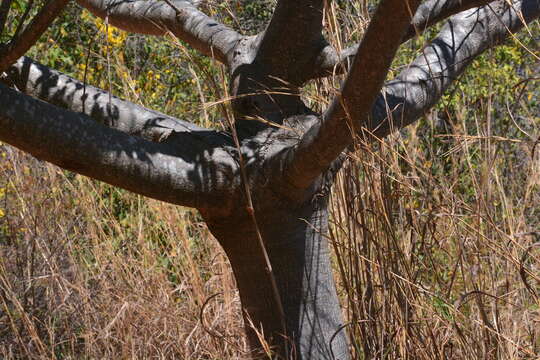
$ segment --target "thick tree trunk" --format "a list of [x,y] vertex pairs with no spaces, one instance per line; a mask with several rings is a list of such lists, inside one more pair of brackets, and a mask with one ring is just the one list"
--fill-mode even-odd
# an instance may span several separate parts
[[[331,263],[328,245],[325,236],[328,224],[327,196],[318,196],[298,207],[288,207],[286,203],[281,203],[263,213],[259,212],[258,222],[273,269],[285,313],[286,331],[286,342],[284,337],[279,312],[275,302],[273,292],[261,250],[257,243],[256,233],[252,222],[244,210],[235,217],[219,218],[204,214],[211,230],[221,243],[225,250],[232,265],[239,289],[244,315],[246,329],[252,350],[260,352],[261,346],[257,331],[276,352],[277,358],[307,359],[349,359],[347,340],[331,267]],[[285,350],[284,342],[288,344]]]
[[285,313],[287,346],[287,351],[283,345],[285,341],[278,309],[275,303],[271,284],[257,240],[253,224],[244,210],[236,216],[219,219],[207,214],[205,216],[211,230],[221,243],[225,250],[232,265],[240,293],[244,315],[246,329],[252,350],[262,349],[257,332],[274,348],[280,358],[285,358],[286,354],[292,359],[349,359],[346,332],[342,329],[343,321],[332,272],[329,249],[325,235],[328,224],[327,196],[323,196],[295,208],[288,207],[284,204],[264,214],[259,213],[258,222],[273,269]]

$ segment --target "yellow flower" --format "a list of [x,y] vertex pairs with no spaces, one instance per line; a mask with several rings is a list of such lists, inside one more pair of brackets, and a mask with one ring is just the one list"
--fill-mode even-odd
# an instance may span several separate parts
[[104,23],[102,19],[98,18],[94,18],[94,22],[99,31],[107,35],[107,39],[110,44],[114,47],[123,45],[123,44],[127,37],[127,33],[109,24],[108,26]]

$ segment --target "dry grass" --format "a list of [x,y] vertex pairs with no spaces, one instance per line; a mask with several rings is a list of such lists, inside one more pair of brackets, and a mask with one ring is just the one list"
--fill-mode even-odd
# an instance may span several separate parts
[[[357,143],[358,151],[352,155],[339,176],[332,198],[333,222],[330,235],[336,257],[336,270],[355,359],[540,359],[540,157],[537,144],[540,132],[537,79],[509,83],[506,95],[497,86],[497,68],[493,68],[489,79],[474,78],[462,88],[451,90],[460,94],[458,106],[446,100],[447,106],[432,110],[423,120],[382,143]],[[336,45],[356,36],[350,29],[363,29],[367,23],[367,2],[363,1],[340,9],[333,5],[327,11],[328,35]],[[315,103],[324,103],[325,96],[340,85],[337,78],[320,81],[306,95]],[[397,72],[419,49],[412,44],[405,48],[395,65]],[[472,96],[467,87],[485,86],[484,97]],[[352,21],[354,25],[345,28],[335,25]],[[530,27],[534,34],[540,30],[537,22]],[[350,17],[355,12],[360,21]]]
[[[50,165],[43,164],[11,148],[1,147],[5,156],[0,163],[0,187],[8,189],[1,203],[6,213],[0,220],[0,359],[84,358],[99,359],[163,358],[168,359],[232,359],[241,357],[244,343],[238,298],[230,268],[222,252],[195,212],[150,200],[66,173]],[[206,300],[213,294],[219,294],[206,304]]]
[[[330,236],[336,255],[336,273],[356,359],[536,359],[540,353],[540,254],[534,234],[523,234],[539,229],[539,158],[529,158],[531,144],[460,138],[442,147],[456,147],[449,156],[432,157],[420,131],[415,127],[404,137],[397,137],[372,152],[369,148],[352,157],[340,176],[333,197],[333,220]],[[85,358],[246,359],[239,301],[231,271],[224,255],[195,212],[129,194],[39,162],[5,145],[0,152],[5,154],[0,163],[0,187],[7,190],[0,204],[7,214],[0,219],[0,357],[4,359]],[[524,157],[507,156],[496,148],[505,145]]]
[[[357,359],[537,359],[540,355],[540,254],[539,247],[540,233],[529,233],[539,228],[540,195],[538,191],[540,169],[538,160],[527,159],[525,173],[524,182],[511,184],[502,173],[505,166],[517,167],[505,158],[490,159],[489,154],[497,146],[487,140],[477,146],[470,144],[453,153],[452,158],[431,159],[434,163],[422,167],[427,162],[413,133],[409,138],[412,143],[402,148],[399,140],[388,143],[375,153],[363,152],[352,158],[340,177],[333,198],[334,221],[331,237],[334,246],[349,329]],[[433,175],[444,161],[455,163],[450,173]],[[484,151],[478,163],[467,162],[473,151]]]

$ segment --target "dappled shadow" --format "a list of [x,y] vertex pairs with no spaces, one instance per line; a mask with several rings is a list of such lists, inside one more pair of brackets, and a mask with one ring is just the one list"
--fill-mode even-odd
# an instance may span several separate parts
[[[237,166],[233,153],[229,150],[232,141],[224,134],[202,128],[188,129],[182,124],[177,125],[173,119],[156,112],[147,111],[140,131],[158,127],[166,130],[156,143],[98,123],[89,117],[39,101],[2,85],[0,96],[4,105],[0,111],[3,121],[2,140],[31,153],[41,159],[46,160],[68,169],[150,197],[178,204],[196,207],[207,206],[223,206],[223,199],[230,197],[237,184],[236,176]],[[42,81],[39,88],[42,95],[50,90],[46,81]],[[117,106],[116,119],[122,118],[122,106]],[[8,126],[18,130],[13,132],[5,130]],[[130,114],[130,119],[134,121],[141,120]]]

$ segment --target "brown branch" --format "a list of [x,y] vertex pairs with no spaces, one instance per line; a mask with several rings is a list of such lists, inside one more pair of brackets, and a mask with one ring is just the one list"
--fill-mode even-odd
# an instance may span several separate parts
[[346,101],[333,103],[319,124],[310,129],[297,146],[291,148],[283,155],[287,164],[284,175],[296,186],[307,186],[321,173],[325,170],[331,161],[352,142],[353,136],[358,135],[370,134],[381,138],[414,122],[427,110],[435,104],[449,87],[465,70],[472,60],[487,49],[500,44],[513,32],[520,30],[526,24],[540,17],[540,0],[526,0],[516,1],[509,5],[505,0],[501,0],[487,6],[469,10],[453,16],[430,45],[423,49],[422,54],[395,79],[388,82],[370,110],[370,117],[361,111],[369,101],[365,97],[370,97],[370,93],[361,93],[362,88],[374,89],[374,85],[367,80],[373,77],[369,74],[356,83],[359,87],[358,93],[346,91],[350,76],[343,88],[342,96]]
[[[428,0],[419,6],[409,26],[402,39],[403,43],[422,33],[427,29],[436,24],[460,12],[487,4],[495,0]],[[356,53],[359,45],[355,44],[339,52],[331,45],[326,46],[319,55],[317,61],[318,66],[314,71],[310,78],[316,78],[336,74],[340,74],[346,72]]]
[[13,0],[3,0],[1,4],[0,5],[0,35],[4,34],[3,33],[6,22],[9,12]]
[[69,1],[70,0],[51,0],[44,5],[44,6],[34,18],[30,24],[26,27],[22,33],[11,40],[6,47],[0,49],[0,74],[6,71],[8,67],[27,52],[38,40],[64,8]]
[[324,0],[279,0],[271,20],[266,30],[262,33],[256,60],[263,64],[272,75],[285,81],[298,83],[304,79],[296,79],[308,68],[318,52],[327,45],[322,35],[323,25]]

